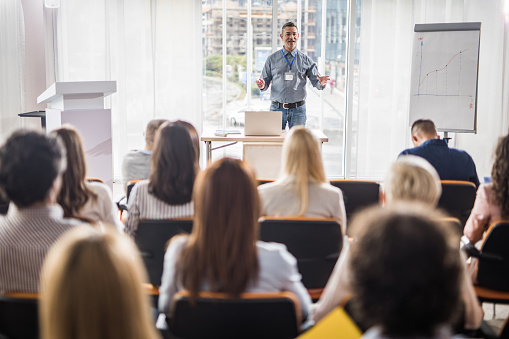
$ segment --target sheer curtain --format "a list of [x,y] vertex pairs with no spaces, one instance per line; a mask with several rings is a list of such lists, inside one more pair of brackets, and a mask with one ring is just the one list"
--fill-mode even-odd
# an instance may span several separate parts
[[476,163],[481,181],[484,176],[489,176],[491,165],[491,155],[498,136],[507,133],[507,114],[502,107],[508,95],[504,88],[504,72],[507,59],[504,52],[505,46],[505,28],[501,1],[465,0],[362,0],[361,26],[359,108],[357,114],[357,124],[354,128],[357,148],[353,155],[353,177],[382,179],[388,167],[404,148],[412,147],[410,137],[408,115],[410,92],[410,75],[413,29],[415,23],[464,22],[478,21],[482,23],[481,32],[478,90],[478,130],[477,134],[452,134],[453,139],[451,146],[463,149],[472,155]]
[[123,156],[129,149],[144,147],[143,132],[148,121],[154,118],[181,119],[193,123],[201,132],[201,59],[201,1],[157,0],[146,1],[142,0],[125,1],[121,0],[68,0],[62,2],[57,21],[57,77],[60,81],[117,80],[117,93],[111,96],[107,103],[112,110],[112,125],[114,168],[114,178],[120,178],[121,163]]
[[0,3],[0,49],[1,53],[0,64],[0,142],[1,144],[10,134],[14,130],[19,127],[18,113],[24,112],[24,61],[25,57],[24,53],[25,49],[24,40],[24,22],[21,1],[17,0],[2,0]]

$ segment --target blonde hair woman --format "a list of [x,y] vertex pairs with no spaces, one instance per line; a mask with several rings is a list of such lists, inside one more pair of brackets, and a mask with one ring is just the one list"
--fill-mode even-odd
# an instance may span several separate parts
[[388,206],[397,202],[419,202],[428,205],[432,207],[436,207],[442,191],[439,175],[433,166],[423,158],[410,155],[401,156],[394,162],[386,176],[384,183],[385,187],[382,195],[382,199]]
[[124,236],[109,230],[102,234],[91,228],[81,227],[68,232],[57,241],[45,260],[41,278],[42,293],[41,298],[41,333],[43,339],[66,339],[70,338],[81,339],[89,338],[100,339],[117,339],[160,338],[152,322],[149,301],[142,288],[145,273],[137,251],[131,240]]
[[194,189],[195,215],[193,230],[189,236],[181,236],[173,238],[166,252],[159,301],[159,310],[168,315],[173,295],[180,290],[188,290],[193,298],[201,291],[221,292],[236,297],[245,292],[273,292],[286,290],[294,293],[299,298],[304,319],[308,316],[311,302],[309,295],[300,280],[296,260],[286,249],[284,245],[257,241],[258,235],[259,201],[254,174],[249,165],[238,160],[224,158],[209,166],[198,178]]
[[[441,184],[437,172],[431,164],[424,159],[416,156],[407,155],[399,157],[391,167],[385,179],[385,186],[382,198],[387,208],[396,208],[401,204],[412,213],[412,211],[424,208],[435,208],[441,195]],[[350,243],[346,242],[339,258],[319,301],[315,305],[313,317],[316,322],[320,320],[333,309],[339,305],[345,296],[351,293],[352,289],[349,282],[351,275],[350,269],[347,265],[350,255]],[[483,317],[483,312],[477,300],[472,284],[467,275],[463,272],[461,284],[461,295],[465,310],[463,326],[467,329],[478,329]]]
[[325,175],[318,141],[311,132],[302,126],[296,126],[291,128],[283,143],[282,158],[282,168],[280,178],[272,183],[258,186],[262,207],[262,214],[268,216],[297,216],[331,218],[338,218],[344,233],[346,225],[346,214],[341,190],[329,184]]

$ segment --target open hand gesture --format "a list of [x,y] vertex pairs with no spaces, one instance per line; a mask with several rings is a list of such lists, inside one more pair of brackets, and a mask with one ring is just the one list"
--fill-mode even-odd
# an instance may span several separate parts
[[319,79],[321,86],[325,86],[329,80],[329,76],[318,76],[317,74],[317,78]]

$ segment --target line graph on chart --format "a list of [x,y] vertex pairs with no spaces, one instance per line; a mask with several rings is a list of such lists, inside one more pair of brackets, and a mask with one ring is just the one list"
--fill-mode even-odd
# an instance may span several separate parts
[[[428,117],[432,111],[437,116],[436,120],[448,120],[442,117],[449,116],[453,117],[464,116],[470,116],[470,111],[475,113],[476,103],[479,31],[475,32],[415,32],[414,39],[411,82],[410,112],[412,117]],[[459,126],[457,119],[449,125]],[[462,112],[467,113],[462,116]]]
[[461,85],[462,61],[464,54],[469,52],[469,49],[462,50],[453,55],[449,61],[442,67],[429,71],[423,77],[422,68],[422,54],[423,42],[421,39],[420,50],[421,62],[419,68],[419,81],[416,96],[464,96],[471,97],[471,94],[463,94],[461,91]]

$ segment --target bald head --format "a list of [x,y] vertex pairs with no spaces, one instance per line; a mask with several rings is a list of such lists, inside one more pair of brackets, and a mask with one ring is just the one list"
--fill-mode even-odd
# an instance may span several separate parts
[[411,131],[412,137],[412,141],[415,147],[419,146],[426,141],[431,139],[435,139],[438,137],[437,132],[435,125],[432,120],[426,119],[420,119],[415,121],[412,125]]

